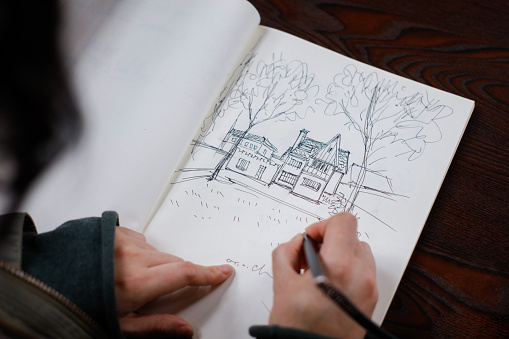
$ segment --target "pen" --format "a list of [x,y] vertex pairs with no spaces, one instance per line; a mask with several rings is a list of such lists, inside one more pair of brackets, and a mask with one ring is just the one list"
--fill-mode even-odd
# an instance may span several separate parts
[[304,251],[306,259],[308,266],[312,273],[314,279],[317,284],[324,282],[328,282],[323,267],[319,258],[317,254],[317,250],[315,241],[311,238],[304,232],[303,234],[304,238]]
[[304,232],[303,234],[304,240],[304,252],[308,266],[313,276],[314,281],[321,290],[353,319],[360,325],[370,332],[371,338],[383,338],[396,339],[398,338],[386,331],[374,323],[361,312],[343,293],[331,285],[326,276],[325,271],[317,251],[317,243]]

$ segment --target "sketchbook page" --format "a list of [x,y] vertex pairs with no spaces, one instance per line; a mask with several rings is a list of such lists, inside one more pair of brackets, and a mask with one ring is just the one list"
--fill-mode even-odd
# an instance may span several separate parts
[[87,22],[103,23],[94,33],[73,47],[81,45],[83,49],[75,55],[72,76],[83,114],[84,130],[78,147],[61,159],[43,179],[30,196],[24,208],[30,212],[42,230],[47,230],[69,219],[99,215],[106,210],[118,211],[123,225],[140,230],[197,130],[203,118],[211,108],[259,22],[259,15],[250,4],[242,0],[197,0],[175,1],[152,0],[140,1],[116,1],[114,6],[97,1],[73,0],[69,10],[84,27]]
[[193,303],[182,303],[170,309],[191,322],[201,333],[203,338],[247,338],[249,325],[267,323],[272,301],[271,251],[279,244],[288,240],[312,223],[343,211],[352,212],[358,219],[358,238],[370,244],[377,263],[377,279],[380,297],[373,318],[378,324],[383,320],[474,107],[471,101],[374,68],[276,30],[261,27],[256,47],[239,67],[241,76],[210,117],[210,129],[203,132],[195,142],[188,162],[180,169],[167,198],[146,233],[148,240],[160,249],[201,264],[232,264],[236,270],[235,277],[214,291],[195,296]]

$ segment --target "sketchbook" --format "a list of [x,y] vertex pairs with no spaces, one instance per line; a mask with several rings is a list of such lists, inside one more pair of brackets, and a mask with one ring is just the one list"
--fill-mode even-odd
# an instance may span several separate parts
[[123,225],[142,232],[155,247],[203,265],[229,263],[237,269],[234,277],[215,289],[189,288],[156,301],[151,308],[178,313],[194,326],[200,338],[244,338],[250,325],[267,323],[272,303],[271,251],[279,244],[286,241],[312,223],[346,210],[358,217],[358,238],[369,243],[375,256],[380,298],[372,319],[381,324],[392,299],[474,107],[474,102],[372,67],[274,29],[261,26],[258,12],[245,0],[128,1],[106,0],[73,0],[62,3],[67,19],[64,41],[67,60],[83,116],[84,131],[79,144],[59,159],[32,191],[24,206],[44,232],[67,220],[101,214],[105,209],[118,211]]

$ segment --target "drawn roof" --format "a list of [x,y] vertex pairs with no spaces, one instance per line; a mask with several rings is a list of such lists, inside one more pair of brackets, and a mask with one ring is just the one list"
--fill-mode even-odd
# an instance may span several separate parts
[[[377,192],[384,195],[395,194],[392,185],[392,180],[386,176],[380,173],[366,168],[365,171],[365,176],[361,188],[364,191]],[[349,183],[350,183],[355,185],[360,172],[363,167],[354,163],[350,167]]]
[[348,163],[349,152],[341,149],[340,146],[341,135],[339,134],[334,137],[328,142],[316,153],[315,158],[323,161],[337,167],[337,170],[341,171],[346,174]]
[[291,155],[306,160],[313,158],[318,159],[324,162],[335,166],[337,171],[340,171],[346,173],[348,162],[349,152],[340,149],[341,134],[338,134],[326,143],[320,142],[305,136],[293,150],[289,150]]
[[[263,144],[270,149],[275,152],[277,152],[277,148],[268,140],[268,138],[253,134],[249,133],[247,133],[244,137],[244,139],[249,140]],[[227,141],[230,135],[238,138],[242,137],[244,131],[239,130],[235,129],[231,129],[225,137],[224,141]]]
[[320,150],[325,144],[323,143],[307,137],[303,138],[292,152],[292,155],[296,155],[301,157],[305,157],[307,160],[310,156],[314,156],[318,150]]

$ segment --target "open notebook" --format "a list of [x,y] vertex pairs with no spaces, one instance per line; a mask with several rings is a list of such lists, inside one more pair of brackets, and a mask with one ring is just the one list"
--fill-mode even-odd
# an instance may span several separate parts
[[246,338],[248,325],[267,323],[272,301],[271,250],[312,223],[344,210],[358,216],[359,238],[369,243],[375,256],[380,297],[373,318],[379,324],[386,313],[474,107],[473,102],[352,60],[277,30],[259,26],[259,14],[244,0],[121,1],[113,0],[74,0],[63,3],[68,20],[65,41],[72,78],[83,113],[85,129],[79,145],[60,159],[37,184],[24,207],[34,217],[41,231],[48,230],[67,220],[101,214],[105,210],[114,210],[120,213],[121,224],[144,233],[155,247],[203,265],[229,263],[236,268],[235,276],[217,289],[188,289],[159,301],[152,307],[175,312],[190,321],[202,338]]

